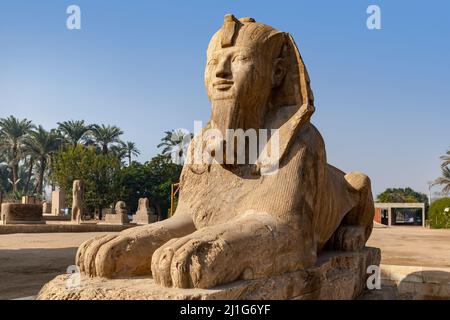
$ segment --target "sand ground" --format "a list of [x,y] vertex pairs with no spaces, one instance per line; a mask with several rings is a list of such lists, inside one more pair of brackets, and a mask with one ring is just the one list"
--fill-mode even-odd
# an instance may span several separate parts
[[[101,233],[43,233],[41,234],[18,234],[0,235],[0,299],[13,299],[36,295],[42,285],[58,275],[66,272],[67,267],[74,264],[74,257],[78,246],[84,241]],[[415,227],[393,227],[391,228],[375,228],[368,244],[369,246],[380,247],[382,251],[382,263],[387,264],[438,267],[450,267],[450,230],[432,230]]]

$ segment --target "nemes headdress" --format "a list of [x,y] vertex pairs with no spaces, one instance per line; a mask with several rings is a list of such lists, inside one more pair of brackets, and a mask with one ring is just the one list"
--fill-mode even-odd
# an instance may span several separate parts
[[224,24],[212,38],[208,48],[208,54],[221,49],[234,46],[241,47],[252,47],[257,50],[261,49],[264,54],[269,55],[275,58],[284,58],[287,66],[287,73],[284,83],[275,91],[271,104],[273,108],[291,105],[300,105],[307,104],[313,107],[314,103],[313,94],[310,85],[310,80],[299,51],[291,35],[287,33],[279,31],[270,26],[257,22],[252,18],[245,18],[237,19],[232,13],[224,16]]
[[310,85],[310,81],[307,70],[297,46],[292,36],[288,33],[279,31],[267,25],[257,22],[252,18],[245,18],[237,19],[233,15],[229,14],[224,16],[224,23],[220,30],[213,36],[208,48],[208,55],[215,51],[232,46],[251,47],[264,54],[268,54],[274,58],[282,58],[286,66],[286,75],[281,85],[273,90],[270,105],[270,112],[288,106],[297,106],[297,111],[279,128],[280,138],[280,159],[284,157],[291,143],[299,130],[304,124],[309,122],[310,118],[315,110],[313,93]]

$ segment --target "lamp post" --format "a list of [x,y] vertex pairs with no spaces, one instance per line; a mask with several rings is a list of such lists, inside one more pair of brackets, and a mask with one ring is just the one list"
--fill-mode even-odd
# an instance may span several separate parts
[[429,206],[431,206],[431,194],[432,196],[431,191],[431,189],[433,185],[433,181],[432,183],[431,181],[427,183],[428,185],[429,192],[429,196],[428,203],[429,201]]

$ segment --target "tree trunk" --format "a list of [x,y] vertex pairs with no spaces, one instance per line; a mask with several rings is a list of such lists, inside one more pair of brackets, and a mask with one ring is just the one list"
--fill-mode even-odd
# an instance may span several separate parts
[[33,191],[33,193],[38,195],[42,195],[43,187],[43,183],[46,166],[46,160],[45,158],[41,158],[39,161],[40,163],[39,168],[40,166],[40,170],[38,180],[36,183],[36,185]]
[[106,155],[108,152],[108,147],[105,143],[102,147],[102,151],[103,155]]
[[27,195],[29,190],[29,187],[32,175],[32,170],[34,165],[34,161],[33,158],[30,158],[29,168],[28,173],[27,180],[24,189],[24,194]]
[[39,182],[38,194],[41,195],[42,195],[43,192],[44,178],[47,162],[45,158],[42,158],[41,161],[41,169],[40,173]]
[[12,186],[14,194],[16,191],[17,193],[17,186],[16,184],[17,180],[17,176],[18,166],[14,163],[13,162],[12,169]]
[[13,191],[14,193],[17,192],[17,183],[16,183],[18,179],[18,168],[17,149],[17,145],[13,145],[12,156],[12,177]]

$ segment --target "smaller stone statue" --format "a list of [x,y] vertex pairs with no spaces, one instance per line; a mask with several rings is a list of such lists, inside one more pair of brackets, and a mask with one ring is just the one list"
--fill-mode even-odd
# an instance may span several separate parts
[[80,223],[82,219],[83,215],[84,201],[84,184],[82,180],[74,180],[73,185],[73,191],[72,210],[72,214],[71,218],[72,222],[75,222]]
[[126,203],[123,201],[118,201],[115,206],[114,211],[114,213],[107,213],[105,216],[105,223],[108,224],[125,224],[129,223],[129,219],[128,216]]
[[136,213],[133,217],[133,218],[132,222],[138,224],[147,224],[152,223],[157,221],[157,216],[154,212],[150,207],[149,203],[150,203],[148,198],[140,198],[138,204],[138,209]]

